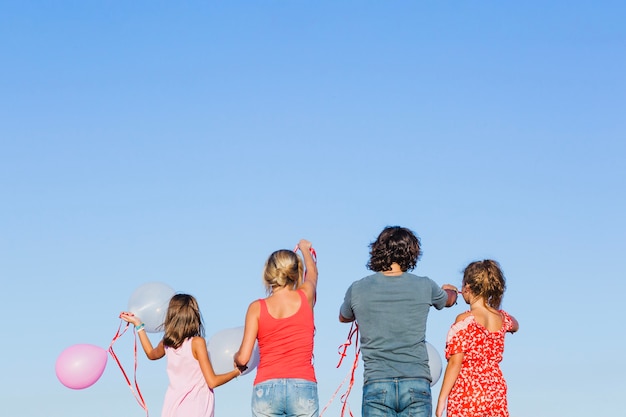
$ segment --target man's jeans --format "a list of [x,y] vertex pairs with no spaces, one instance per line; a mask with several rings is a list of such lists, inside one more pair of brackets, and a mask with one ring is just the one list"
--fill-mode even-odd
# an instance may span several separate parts
[[432,417],[432,398],[431,394],[430,383],[427,379],[421,378],[392,378],[388,379],[380,379],[368,381],[363,387],[362,413],[362,417]]

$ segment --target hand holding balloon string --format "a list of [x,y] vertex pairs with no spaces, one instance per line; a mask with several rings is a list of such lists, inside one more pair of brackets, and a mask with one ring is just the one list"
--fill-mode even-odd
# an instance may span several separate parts
[[119,318],[125,321],[134,325],[137,331],[144,330],[144,324],[139,317],[135,316],[132,312],[121,312],[119,316]]

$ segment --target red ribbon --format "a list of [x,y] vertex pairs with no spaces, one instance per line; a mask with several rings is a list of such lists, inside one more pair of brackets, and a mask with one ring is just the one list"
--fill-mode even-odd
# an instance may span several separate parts
[[136,377],[137,371],[137,336],[133,326],[134,344],[134,373],[133,377],[134,381],[134,388],[122,365],[113,349],[113,344],[128,330],[130,323],[127,323],[122,332],[122,319],[118,328],[118,329],[109,346],[108,351],[118,365],[133,395],[139,404],[145,411],[148,417],[148,408],[139,388]]
[[351,369],[334,393],[329,401],[320,414],[321,417],[332,402],[344,384],[348,379],[350,380],[349,384],[345,392],[341,395],[340,399],[343,404],[341,410],[341,417],[343,417],[347,408],[350,417],[354,417],[347,402],[355,381],[355,372],[357,367],[360,354],[358,331],[358,323],[353,322],[350,329],[347,340],[341,345],[340,345],[338,350],[340,357],[337,368],[339,368],[343,360],[347,356],[346,352],[349,346],[353,344],[353,337],[354,339],[355,358]]

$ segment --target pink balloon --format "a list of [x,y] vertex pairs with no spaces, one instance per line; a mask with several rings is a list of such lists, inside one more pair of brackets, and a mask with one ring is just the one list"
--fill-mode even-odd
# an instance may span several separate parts
[[57,377],[64,386],[73,389],[83,389],[92,385],[100,378],[104,371],[108,358],[106,350],[98,346],[87,344],[77,344],[65,349],[57,359],[55,368]]

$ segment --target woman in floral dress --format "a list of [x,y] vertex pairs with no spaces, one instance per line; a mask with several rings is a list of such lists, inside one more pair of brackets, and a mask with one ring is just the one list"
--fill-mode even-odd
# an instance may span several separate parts
[[442,417],[445,409],[447,417],[508,417],[507,386],[499,365],[503,357],[505,333],[516,332],[519,327],[517,320],[499,307],[506,287],[504,276],[498,263],[492,260],[484,260],[471,263],[465,270],[461,293],[466,303],[470,304],[470,310],[459,315],[448,333],[445,352],[448,362],[438,400],[436,411],[436,417]]

